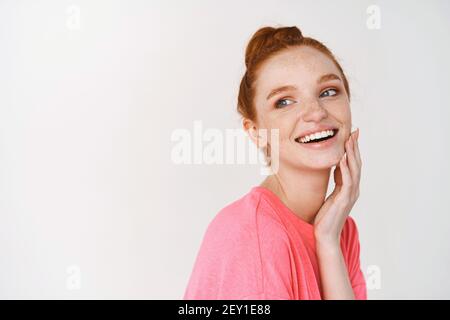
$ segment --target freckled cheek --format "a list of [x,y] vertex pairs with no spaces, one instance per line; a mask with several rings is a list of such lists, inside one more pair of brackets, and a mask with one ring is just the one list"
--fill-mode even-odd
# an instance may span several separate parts
[[290,132],[284,127],[273,126],[269,131],[273,129],[278,129],[278,135],[277,135],[273,132],[274,133],[268,135],[268,143],[272,145],[275,143],[273,140],[274,139],[278,140],[276,141],[279,150],[283,150],[290,145]]
[[297,121],[296,123],[296,118],[291,116],[286,116],[288,117],[284,117],[278,121],[277,126],[279,129],[279,133],[280,143],[289,143],[291,140],[294,131],[296,127]]
[[282,115],[279,115],[271,117],[267,117],[266,120],[267,127],[273,129],[278,129],[278,134],[280,142],[289,139],[292,131],[295,126],[295,118],[286,114]]
[[346,103],[336,103],[327,107],[328,113],[342,125],[347,126],[351,126],[351,111],[349,105]]
[[350,134],[352,123],[351,116],[351,112],[350,108],[348,104],[343,102],[339,103],[336,102],[333,106],[329,106],[328,111],[330,116],[336,120],[339,124],[340,128],[340,132],[338,133],[339,137],[339,143],[340,147],[345,148],[345,142],[348,138]]

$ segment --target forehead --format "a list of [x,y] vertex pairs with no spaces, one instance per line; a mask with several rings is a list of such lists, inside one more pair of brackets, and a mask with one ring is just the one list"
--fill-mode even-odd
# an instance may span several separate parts
[[256,92],[264,93],[275,87],[283,85],[287,83],[294,83],[303,86],[315,84],[317,79],[324,74],[333,73],[339,75],[341,74],[331,58],[318,50],[308,46],[299,46],[284,50],[265,61],[259,68],[256,83]]

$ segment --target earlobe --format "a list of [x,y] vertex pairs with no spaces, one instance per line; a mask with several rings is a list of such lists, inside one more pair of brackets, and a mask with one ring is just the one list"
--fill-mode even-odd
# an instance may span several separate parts
[[256,148],[260,148],[261,138],[258,133],[258,132],[257,128],[253,127],[247,130],[247,131],[251,139],[255,144],[258,147]]
[[258,130],[254,123],[249,119],[244,118],[243,120],[242,118],[242,127],[244,131],[246,131],[250,139],[254,142],[258,149],[259,147],[260,139],[258,135]]
[[259,129],[256,123],[250,119],[244,118],[242,121],[242,126],[244,130],[245,131],[246,131],[250,138],[255,144],[258,149],[267,147],[268,142],[267,129]]

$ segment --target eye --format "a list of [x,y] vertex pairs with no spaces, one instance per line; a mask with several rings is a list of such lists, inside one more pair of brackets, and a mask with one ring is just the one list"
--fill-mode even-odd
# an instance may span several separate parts
[[275,107],[278,108],[282,108],[287,106],[293,103],[296,103],[296,101],[291,99],[283,98],[284,99],[280,99],[275,103]]
[[327,89],[320,94],[320,97],[327,97],[334,96],[338,94],[338,90],[333,88],[328,88],[330,89]]

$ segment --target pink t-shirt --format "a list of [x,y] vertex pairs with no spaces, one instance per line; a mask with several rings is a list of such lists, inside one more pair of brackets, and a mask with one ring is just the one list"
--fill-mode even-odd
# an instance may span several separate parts
[[[209,224],[205,234],[183,299],[193,300],[202,299],[249,299],[260,300],[282,299],[286,300],[322,299],[318,262],[315,253],[315,244],[313,226],[297,216],[270,190],[260,186],[255,186],[245,195],[222,209]],[[357,227],[353,219],[348,217],[341,233],[341,246],[356,299],[367,299],[366,284],[360,266],[360,251]]]

